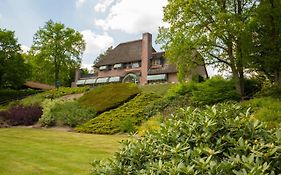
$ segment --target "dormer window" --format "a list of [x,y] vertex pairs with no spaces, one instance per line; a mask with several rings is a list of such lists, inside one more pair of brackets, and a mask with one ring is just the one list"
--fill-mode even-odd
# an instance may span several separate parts
[[140,66],[141,65],[137,62],[133,63],[132,64],[132,68],[139,68]]
[[109,68],[106,66],[103,66],[99,67],[100,72],[101,71],[106,70]]
[[151,60],[152,67],[153,66],[161,65],[161,60],[159,59],[155,59]]
[[115,69],[119,69],[123,67],[123,64],[119,63],[121,64],[116,64],[112,67]]

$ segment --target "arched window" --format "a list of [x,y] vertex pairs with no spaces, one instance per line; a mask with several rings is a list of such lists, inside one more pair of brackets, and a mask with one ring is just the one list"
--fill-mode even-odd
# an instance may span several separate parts
[[123,79],[122,82],[127,83],[125,82],[135,83],[137,83],[135,84],[139,83],[139,78],[136,74],[132,73],[127,74]]

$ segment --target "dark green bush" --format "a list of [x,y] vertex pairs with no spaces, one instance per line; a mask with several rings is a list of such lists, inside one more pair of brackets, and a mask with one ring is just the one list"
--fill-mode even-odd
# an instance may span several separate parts
[[264,124],[251,118],[248,111],[243,111],[240,106],[229,104],[223,104],[218,106],[208,107],[202,111],[187,109],[183,109],[161,126],[160,130],[147,133],[144,137],[137,139],[130,139],[124,142],[124,147],[109,161],[93,161],[92,175],[97,175],[126,174],[139,175],[156,174],[160,175],[203,174],[216,175],[235,174],[239,175],[250,174],[281,174],[281,131],[271,130],[267,129]]
[[43,114],[39,121],[39,123],[43,126],[67,126],[74,127],[87,121],[93,118],[96,114],[95,110],[93,108],[89,108],[81,107],[77,101],[65,101],[61,99],[56,99],[58,100],[45,100],[43,103]]
[[79,99],[79,103],[84,106],[91,107],[95,108],[98,113],[104,112],[104,111],[115,108],[127,101],[135,96],[139,93],[140,93],[140,90],[137,85],[129,83],[121,83],[117,84],[109,84],[101,86],[99,86],[94,89],[80,98]]
[[75,130],[79,132],[93,133],[100,134],[114,134],[120,132],[130,132],[136,130],[135,126],[140,124],[141,122],[145,117],[145,107],[152,103],[160,97],[154,94],[139,94],[133,99],[119,107],[115,109],[105,112],[93,119],[80,126],[78,126]]
[[0,104],[5,104],[9,102],[14,100],[18,100],[30,95],[31,95],[41,92],[41,91],[29,89],[23,90],[4,89],[0,89]]

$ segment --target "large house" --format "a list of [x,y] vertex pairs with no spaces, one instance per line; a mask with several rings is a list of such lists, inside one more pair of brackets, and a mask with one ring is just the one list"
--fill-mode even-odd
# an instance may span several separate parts
[[[123,43],[120,44],[99,60],[94,66],[96,73],[92,75],[81,77],[79,72],[76,73],[76,79],[75,83],[77,86],[86,85],[95,85],[108,83],[127,82],[133,82],[138,84],[143,85],[150,83],[161,82],[167,82],[174,83],[178,82],[177,77],[177,70],[175,65],[169,64],[164,56],[164,52],[157,52],[152,46],[152,35],[149,33],[144,33],[142,39]],[[189,77],[190,80],[193,75],[200,75],[203,79],[208,77],[206,69],[204,65],[201,65],[194,69]]]

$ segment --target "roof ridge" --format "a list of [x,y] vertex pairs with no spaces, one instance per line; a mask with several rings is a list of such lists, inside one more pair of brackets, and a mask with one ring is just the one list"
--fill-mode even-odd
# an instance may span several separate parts
[[117,46],[125,44],[130,44],[130,43],[142,41],[142,39],[137,39],[139,40],[134,40],[121,43],[120,42]]

